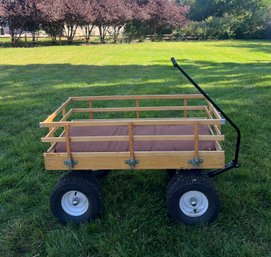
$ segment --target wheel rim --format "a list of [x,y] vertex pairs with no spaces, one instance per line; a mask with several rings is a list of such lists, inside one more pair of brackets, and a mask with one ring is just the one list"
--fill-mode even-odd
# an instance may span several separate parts
[[179,206],[182,212],[186,215],[190,217],[199,217],[201,216],[207,211],[209,204],[207,197],[202,192],[198,191],[189,191],[182,195],[182,196],[179,201]]
[[80,216],[82,215],[88,210],[89,206],[89,201],[85,194],[82,193],[78,191],[67,191],[63,196],[61,200],[61,205],[64,211],[68,214],[72,216]]

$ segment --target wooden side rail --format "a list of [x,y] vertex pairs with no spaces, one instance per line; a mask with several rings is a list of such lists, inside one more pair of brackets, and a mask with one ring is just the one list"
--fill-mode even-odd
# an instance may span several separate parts
[[107,96],[89,96],[75,97],[71,97],[71,100],[74,101],[91,101],[112,100],[137,100],[135,99],[142,100],[149,100],[158,99],[156,100],[163,99],[205,99],[205,97],[201,94],[176,94],[172,95],[127,95]]
[[[188,99],[205,99],[203,95],[199,94],[177,94],[175,95],[133,95],[111,96],[95,96],[71,97],[65,102],[54,112],[45,119],[44,122],[53,122],[59,113],[62,113],[62,117],[64,121],[70,116],[71,112],[67,110],[68,105],[73,102],[84,101],[88,101],[89,108],[73,108],[72,112],[89,112],[91,120],[95,112],[136,112],[136,117],[139,118],[140,116],[140,111],[161,111],[166,110],[164,111],[179,110],[184,111],[184,117],[187,117],[187,112],[190,110],[203,110],[203,105],[195,106],[188,106]],[[93,101],[116,101],[118,100],[136,100],[136,107],[129,107],[107,108],[93,108]],[[183,106],[158,106],[144,107],[140,107],[140,100],[161,100],[163,99],[183,99]]]
[[151,111],[166,111],[185,110],[205,110],[203,109],[207,106],[157,106],[153,107],[126,107],[98,108],[72,108],[72,111],[75,112],[91,112],[89,113],[98,112],[132,112]]
[[[179,140],[181,141],[190,140],[194,140],[194,135],[139,135],[133,135],[134,141],[175,141]],[[70,137],[70,141],[73,142],[104,142],[108,141],[112,142],[125,141],[129,141],[129,136],[80,136],[76,137]],[[202,135],[198,134],[198,140],[201,141],[223,141],[224,139],[224,135]],[[40,140],[47,143],[50,142],[66,142],[66,138],[64,137],[44,137]]]
[[40,127],[63,127],[68,123],[69,123],[71,127],[90,126],[115,126],[116,124],[119,126],[127,126],[131,121],[135,126],[154,125],[152,126],[159,125],[193,125],[195,121],[196,122],[198,122],[200,126],[201,125],[215,125],[213,124],[220,125],[221,123],[221,119],[208,119],[186,118],[188,119],[180,118],[176,119],[176,118],[155,119],[153,119],[155,118],[151,119],[95,119],[91,120],[69,121],[47,122],[40,122]]

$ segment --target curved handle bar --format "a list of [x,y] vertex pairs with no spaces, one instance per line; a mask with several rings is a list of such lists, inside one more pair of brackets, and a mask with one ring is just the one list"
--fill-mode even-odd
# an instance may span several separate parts
[[[193,85],[197,88],[200,93],[204,95],[207,100],[213,104],[213,105],[222,115],[230,124],[235,130],[237,135],[236,141],[235,152],[234,158],[230,164],[226,165],[227,168],[231,167],[235,167],[235,168],[239,167],[238,162],[239,153],[240,149],[241,135],[240,129],[237,126],[226,114],[211,98],[193,79],[189,76],[177,62],[175,58],[173,56],[171,59],[173,66],[177,68]],[[218,175],[219,173],[223,173],[221,172],[218,173],[213,175]]]

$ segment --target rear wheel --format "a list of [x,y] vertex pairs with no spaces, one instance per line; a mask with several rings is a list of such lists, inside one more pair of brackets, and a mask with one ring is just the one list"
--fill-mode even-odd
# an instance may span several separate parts
[[220,208],[220,200],[219,195],[211,179],[208,177],[200,173],[186,172],[188,173],[176,174],[176,177],[172,178],[173,181],[167,189],[167,206],[169,214],[174,220],[178,222],[182,222],[186,224],[192,224],[209,223],[213,221],[217,216],[219,212]]
[[76,173],[72,172],[67,174],[59,181],[54,190],[51,196],[50,203],[51,210],[54,216],[59,219],[60,223],[74,222],[78,224],[82,222],[94,220],[100,212],[102,207],[103,194],[99,184],[94,176],[87,175],[86,173],[82,173],[78,172]]

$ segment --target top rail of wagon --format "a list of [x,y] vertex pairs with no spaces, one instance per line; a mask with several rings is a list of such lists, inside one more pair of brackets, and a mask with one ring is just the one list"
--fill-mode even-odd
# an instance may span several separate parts
[[72,127],[95,126],[113,126],[117,124],[119,126],[127,126],[131,123],[136,126],[153,125],[193,125],[196,123],[203,125],[210,125],[217,124],[217,125],[222,123],[222,119],[215,119],[187,118],[180,118],[178,119],[110,119],[104,120],[100,119],[84,121],[84,120],[67,121],[49,122],[40,122],[40,127],[63,127],[68,124]]
[[201,94],[176,94],[172,95],[126,95],[106,96],[87,96],[71,97],[69,98],[73,101],[85,101],[94,100],[92,101],[99,100],[142,100],[161,99],[204,99],[205,97]]

